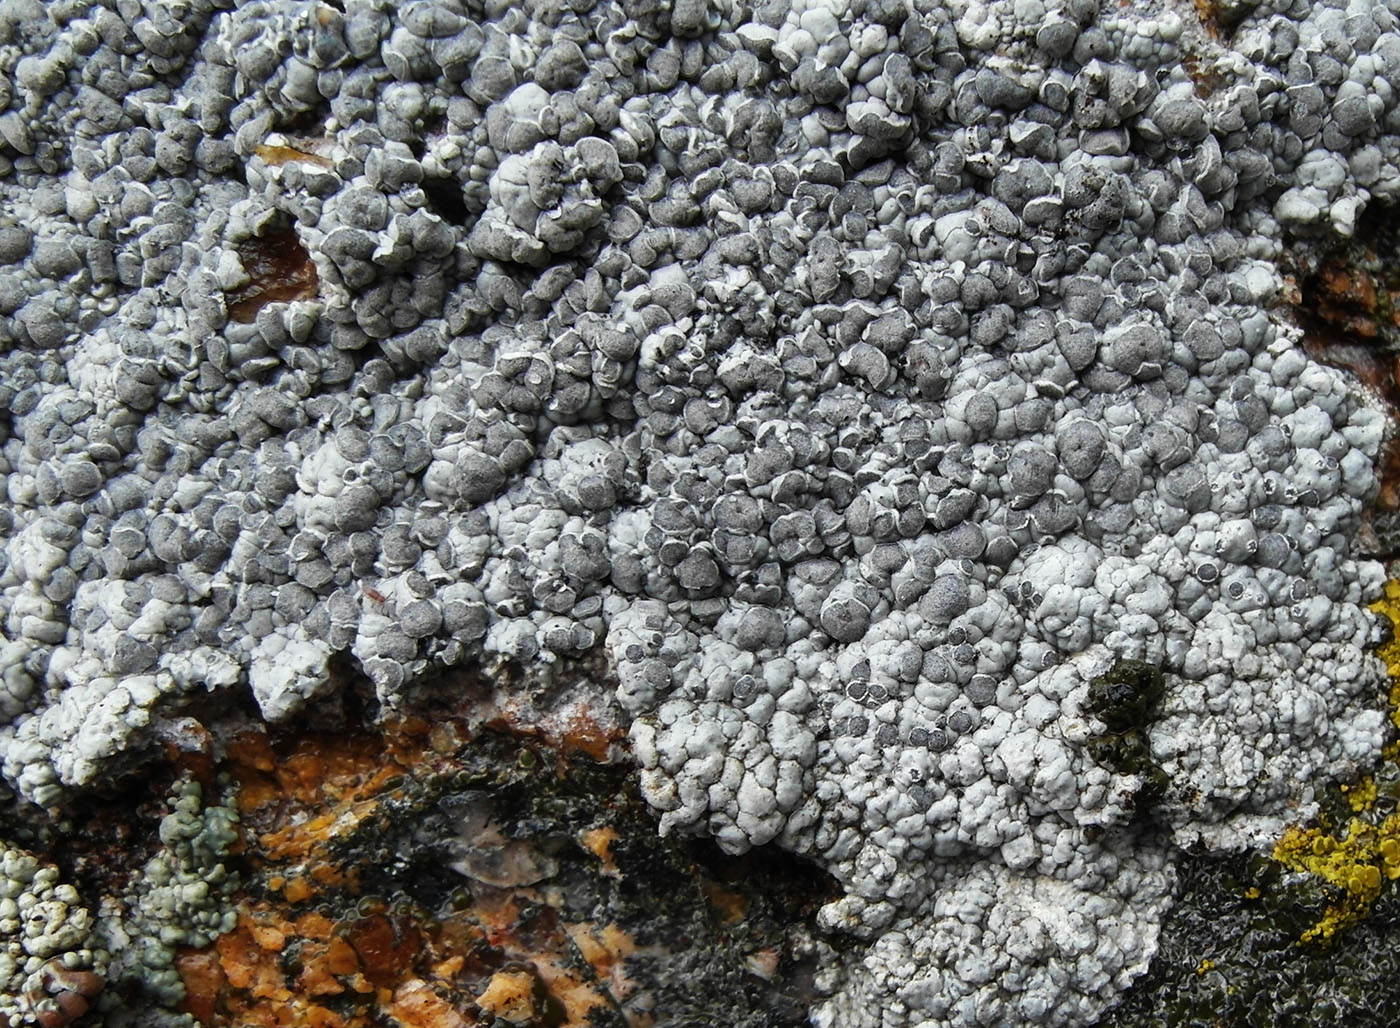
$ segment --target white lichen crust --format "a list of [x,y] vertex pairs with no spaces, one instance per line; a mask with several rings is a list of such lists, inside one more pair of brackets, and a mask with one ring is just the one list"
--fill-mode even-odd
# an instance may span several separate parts
[[[43,805],[92,782],[212,689],[248,688],[269,720],[288,720],[331,686],[327,657],[349,651],[392,708],[429,667],[503,658],[538,667],[604,647],[662,830],[709,833],[731,852],[772,842],[817,861],[845,888],[821,920],[869,941],[858,966],[827,968],[817,1022],[831,1027],[1090,1023],[1149,962],[1171,893],[1174,845],[1256,846],[1311,809],[1316,790],[1377,758],[1385,725],[1374,616],[1382,568],[1355,551],[1385,423],[1348,374],[1310,360],[1284,303],[1283,243],[1351,232],[1400,188],[1400,23],[1386,2],[1230,4],[1228,41],[1212,39],[1187,5],[1076,0],[526,0],[254,0],[0,1],[0,494],[0,754],[6,779]],[[1105,762],[1089,683],[1126,658],[1161,668],[1167,688],[1144,736],[1165,788]],[[249,305],[272,273],[258,253],[276,239],[303,247],[317,270],[316,296]],[[184,909],[179,875],[156,887],[160,909]]]
[[90,941],[94,920],[72,886],[61,881],[57,867],[40,863],[32,854],[12,847],[0,846],[0,1022],[15,1028],[45,1024],[66,1024],[62,1002],[68,982],[76,975],[102,968],[104,955]]

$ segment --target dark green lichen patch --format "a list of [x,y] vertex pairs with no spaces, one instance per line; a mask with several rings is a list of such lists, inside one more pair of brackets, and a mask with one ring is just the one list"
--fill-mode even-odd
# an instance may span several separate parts
[[1163,794],[1168,784],[1167,776],[1153,761],[1146,733],[1157,712],[1165,687],[1164,677],[1157,667],[1142,661],[1126,659],[1117,662],[1109,671],[1090,682],[1089,711],[1106,725],[1108,731],[1093,738],[1088,747],[1092,757],[1099,763],[1124,773],[1143,776],[1144,785],[1137,795],[1137,809],[1140,815]]
[[1257,1028],[1291,1024],[1305,1028],[1392,1028],[1400,1003],[1400,899],[1389,889],[1366,917],[1330,946],[1298,945],[1299,938],[1323,913],[1330,900],[1317,881],[1291,875],[1266,857],[1186,855],[1178,866],[1182,894],[1162,930],[1159,951],[1147,975],[1138,981],[1121,1004],[1099,1021],[1099,1028]]
[[1125,659],[1117,662],[1107,673],[1092,680],[1090,684],[1090,710],[1114,732],[1141,732],[1146,728],[1164,692],[1164,679],[1160,670],[1151,664],[1137,660]]

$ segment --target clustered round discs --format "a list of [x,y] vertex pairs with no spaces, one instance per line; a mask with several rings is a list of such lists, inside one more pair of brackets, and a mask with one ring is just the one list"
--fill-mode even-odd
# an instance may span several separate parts
[[90,1001],[105,984],[100,972],[101,956],[90,941],[94,920],[71,885],[61,882],[58,868],[43,864],[26,851],[0,844],[0,1023],[15,1027],[62,1028],[88,1011]]
[[[393,707],[428,668],[487,658],[540,667],[602,647],[615,666],[647,797],[667,830],[709,833],[731,852],[772,841],[819,862],[846,891],[821,917],[870,941],[859,963],[825,969],[817,1023],[837,1027],[1091,1022],[1150,961],[1173,884],[1170,842],[1226,847],[1262,842],[1313,804],[1314,789],[1376,758],[1385,729],[1372,614],[1382,569],[1353,551],[1385,424],[1348,375],[1310,360],[1280,303],[1283,240],[1352,233],[1366,208],[1400,190],[1400,29],[1387,7],[1364,0],[1231,2],[1228,44],[1176,0],[580,0],[252,0],[7,0],[0,8],[0,518],[0,750],[5,778],[41,804],[91,781],[204,692],[248,683],[266,718],[284,720],[329,688],[328,656],[349,650]],[[1149,662],[1167,677],[1144,744],[1164,786],[1143,826],[1144,773],[1103,763],[1088,684],[1122,659]]]

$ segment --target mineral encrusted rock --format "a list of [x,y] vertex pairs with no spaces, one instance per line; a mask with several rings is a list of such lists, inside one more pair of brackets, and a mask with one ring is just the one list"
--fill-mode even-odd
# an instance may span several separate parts
[[[1313,808],[1317,788],[1376,760],[1385,728],[1373,600],[1382,568],[1355,551],[1385,423],[1353,377],[1312,360],[1281,301],[1284,241],[1349,233],[1400,185],[1400,28],[1386,3],[1234,4],[1203,26],[1194,9],[1155,0],[1099,6],[1090,0],[501,3],[261,0],[6,0],[0,8],[0,539],[0,747],[6,780],[44,806],[136,762],[211,690],[250,690],[266,719],[285,723],[332,687],[327,659],[348,651],[371,678],[384,709],[409,705],[426,669],[486,659],[538,669],[598,650],[608,657],[661,830],[707,833],[732,853],[770,842],[816,861],[844,888],[819,921],[866,941],[861,959],[825,968],[815,1023],[837,1027],[1091,1022],[1149,964],[1172,892],[1176,846],[1261,847]],[[1090,686],[1127,660],[1160,669],[1165,689],[1137,731],[1140,767],[1108,757]]]
[[832,879],[777,850],[727,858],[711,841],[677,836],[658,841],[653,816],[638,794],[635,769],[619,747],[603,762],[590,757],[614,732],[579,712],[561,738],[526,723],[483,728],[476,714],[500,710],[483,702],[478,708],[339,729],[285,733],[250,724],[235,734],[227,746],[247,843],[242,888],[234,898],[239,926],[205,951],[182,950],[178,962],[187,990],[184,1007],[208,1025],[268,1028],[289,1024],[360,1028],[396,1023],[445,1028],[498,1024],[568,1028],[644,1028],[662,1021],[755,1028],[797,1028],[805,1023],[817,953],[832,951],[813,935],[811,915],[836,889]]

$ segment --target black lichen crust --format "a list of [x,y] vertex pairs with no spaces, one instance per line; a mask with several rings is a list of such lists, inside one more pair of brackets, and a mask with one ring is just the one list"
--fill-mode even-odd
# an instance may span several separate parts
[[1327,900],[1315,886],[1283,879],[1278,865],[1262,857],[1189,855],[1178,866],[1183,892],[1162,930],[1159,951],[1148,974],[1138,981],[1122,1003],[1098,1021],[1098,1028],[1249,1028],[1292,1025],[1302,1028],[1392,1028],[1400,1002],[1400,896],[1387,889],[1365,919],[1329,945],[1301,944],[1297,941],[1320,914]]

